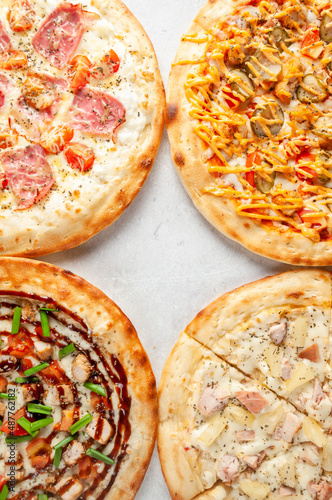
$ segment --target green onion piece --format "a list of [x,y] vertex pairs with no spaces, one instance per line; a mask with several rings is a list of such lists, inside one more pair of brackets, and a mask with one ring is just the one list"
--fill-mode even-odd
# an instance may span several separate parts
[[77,435],[75,435],[66,438],[58,443],[53,447],[54,449],[55,450],[56,450],[63,447],[69,443],[73,440],[76,439]]
[[72,343],[59,350],[59,358],[61,359],[65,357],[75,351],[76,351],[76,348],[74,344]]
[[75,433],[92,421],[92,417],[91,414],[87,414],[82,418],[71,426],[69,427],[69,431],[73,434]]
[[39,404],[32,403],[28,403],[28,408],[27,406],[28,411],[32,413],[47,414],[51,414],[52,412],[52,407]]
[[88,455],[96,459],[108,464],[112,465],[115,463],[112,459],[100,452],[92,448],[90,448],[86,451],[86,455]]
[[15,307],[13,317],[12,325],[11,334],[16,334],[19,332],[21,317],[21,307]]
[[53,423],[54,421],[55,420],[51,417],[43,419],[31,423],[31,428],[33,432],[40,429],[45,427]]
[[4,393],[0,393],[0,397],[1,399],[16,400],[17,398],[16,396],[12,396],[8,394]]
[[8,495],[9,491],[7,484],[5,484],[2,489],[0,495],[0,500],[6,500]]
[[1,338],[0,341],[0,345],[1,347],[2,342]]
[[60,447],[55,450],[55,456],[54,454],[53,464],[55,468],[58,468],[59,466],[62,454],[62,448]]
[[40,317],[43,336],[48,337],[50,337],[50,330],[47,312],[43,310],[40,310]]
[[57,312],[56,311],[58,310],[55,308],[41,307],[40,306],[39,311]]
[[6,444],[17,443],[19,443],[33,440],[35,436],[29,435],[25,435],[27,436],[10,436],[5,439]]
[[106,397],[107,393],[105,388],[97,384],[86,382],[85,384],[84,382],[84,387],[96,393],[105,397]]
[[29,433],[33,437],[37,435],[38,431],[35,431],[35,429],[32,429],[32,423],[25,418],[26,417],[22,417],[17,420],[17,422],[18,424]]
[[33,377],[29,378],[30,377],[17,377],[19,378],[15,378],[15,383],[35,383],[39,382],[39,379],[37,377]]
[[42,494],[38,495],[38,500],[48,500],[48,496],[45,494]]
[[25,371],[24,370],[24,375],[28,377],[37,373],[45,368],[49,366],[49,365],[50,364],[45,362],[35,366]]

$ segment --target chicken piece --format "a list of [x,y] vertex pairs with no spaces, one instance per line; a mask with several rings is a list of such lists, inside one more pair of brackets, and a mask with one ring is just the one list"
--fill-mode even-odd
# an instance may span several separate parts
[[22,393],[24,401],[27,402],[37,400],[39,400],[41,396],[43,393],[43,388],[41,384],[37,383],[34,383],[30,384],[22,384]]
[[85,449],[84,445],[80,442],[76,440],[73,440],[68,446],[62,456],[65,462],[68,466],[72,466],[78,463],[81,458],[85,455]]
[[0,416],[3,417],[5,413],[6,409],[6,405],[2,402],[0,400]]
[[290,104],[291,99],[294,91],[298,83],[299,78],[302,76],[304,69],[299,59],[294,57],[295,58],[290,58],[283,64],[281,72],[278,78],[279,80],[275,87],[274,92],[277,97],[285,104]]
[[288,412],[284,421],[280,429],[278,429],[278,436],[282,439],[288,442],[291,442],[296,433],[300,430],[302,426],[302,422],[300,418],[296,415],[294,413]]
[[242,457],[242,459],[250,468],[255,469],[260,465],[264,458],[266,454],[265,451],[263,451],[256,455],[246,455]]
[[283,323],[278,324],[271,327],[268,332],[271,339],[274,343],[278,345],[282,343],[287,333],[287,323],[283,322]]
[[236,438],[239,443],[249,442],[254,441],[255,437],[255,431],[251,430],[246,430],[242,431],[236,432]]
[[83,490],[83,486],[77,478],[70,476],[68,476],[61,479],[54,487],[56,492],[61,498],[63,500],[76,500],[81,494]]
[[315,379],[315,382],[312,397],[312,404],[315,409],[324,399],[328,397],[326,393],[323,391],[320,383],[318,379]]
[[332,496],[332,486],[329,482],[324,479],[321,479],[319,483],[315,483],[311,480],[308,484],[308,489],[310,493],[314,495],[317,500],[327,500],[331,498]]
[[217,385],[212,387],[206,387],[203,392],[198,403],[198,408],[201,413],[206,417],[214,414],[220,411],[228,404],[229,398],[229,392]]
[[46,391],[45,397],[43,399],[45,405],[53,406],[51,405],[69,404],[74,403],[74,396],[72,386],[68,385],[58,385],[54,387],[49,387]]
[[265,408],[269,404],[267,400],[258,392],[254,391],[240,391],[235,394],[235,396],[251,413],[256,414],[260,413],[264,407]]
[[279,496],[284,497],[285,497],[297,494],[296,493],[296,490],[293,488],[286,486],[281,486],[279,489],[278,494]]
[[[61,415],[62,413],[62,416],[60,426],[60,430],[63,431],[69,431],[70,426],[74,424],[75,422],[75,410],[62,410]],[[76,413],[77,420],[79,420],[79,412]]]
[[308,104],[298,104],[289,114],[290,118],[298,127],[303,129],[304,130],[309,130],[311,123],[312,123],[315,116],[314,113],[311,108]]
[[39,319],[39,315],[37,307],[32,305],[30,302],[27,302],[22,306],[21,311],[21,318],[26,321],[31,323],[35,323],[40,320]]
[[292,370],[292,368],[288,358],[284,357],[283,356],[282,363],[281,377],[283,380],[287,380],[291,378]]
[[4,454],[4,459],[5,465],[9,465],[13,464],[17,466],[17,468],[21,468],[23,465],[23,460],[22,456],[17,449],[17,447],[10,449],[12,450],[7,449]]
[[25,470],[23,467],[19,467],[14,464],[7,464],[9,465],[5,465],[5,477],[10,477],[12,480],[13,478],[17,481],[19,481],[23,479],[25,475]]
[[300,456],[300,460],[301,460],[306,463],[313,466],[318,465],[320,458],[320,452],[318,447],[314,444],[310,442],[305,442],[307,443],[303,443],[303,451],[301,451]]
[[115,431],[113,427],[109,423],[106,419],[100,416],[95,416],[90,423],[86,426],[86,431],[88,435],[101,444],[106,444],[113,436]]
[[1,393],[5,393],[7,392],[7,388],[8,382],[6,377],[2,376],[0,376],[0,391]]
[[236,43],[232,43],[227,52],[227,58],[230,65],[241,65],[245,59],[245,54],[240,44]]
[[78,381],[83,383],[86,382],[89,377],[92,370],[92,367],[88,359],[84,354],[80,353],[75,359],[72,365],[72,373],[73,377],[77,379]]
[[35,350],[37,355],[39,359],[45,361],[49,360],[52,356],[52,345],[48,343],[41,341],[35,341],[34,344]]
[[318,345],[316,344],[312,344],[312,345],[305,349],[299,353],[299,358],[303,359],[307,359],[310,361],[315,362],[315,363],[320,361],[321,359]]
[[236,457],[226,454],[220,459],[218,466],[217,474],[220,479],[227,484],[230,485],[232,481],[238,478],[239,474],[239,468],[240,462]]
[[307,25],[307,15],[306,17],[307,10],[305,6],[298,1],[293,0],[289,0],[283,3],[283,10],[280,14],[276,16],[279,20],[283,26],[291,29],[299,27],[304,30]]

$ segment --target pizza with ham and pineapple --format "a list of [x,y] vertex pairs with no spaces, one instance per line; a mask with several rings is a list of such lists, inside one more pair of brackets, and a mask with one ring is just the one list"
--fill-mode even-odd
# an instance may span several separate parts
[[4,257],[0,259],[0,459],[0,500],[132,500],[138,490],[150,460],[154,446],[157,423],[157,409],[155,381],[148,358],[131,323],[117,306],[99,290],[70,272],[42,262]]
[[52,0],[2,0],[0,11],[0,254],[36,256],[76,246],[113,222],[131,202],[142,186],[150,170],[157,152],[163,127],[164,109],[164,91],[153,47],[142,27],[120,0],[89,0],[83,4]]
[[305,270],[290,272],[260,280],[233,291],[219,298],[198,314],[182,333],[165,365],[159,388],[159,416],[158,447],[162,468],[172,500],[278,500],[283,497],[287,500],[329,500],[332,495],[332,381],[331,372],[332,348],[331,325],[332,274],[324,271]]
[[171,73],[168,86],[167,124],[173,159],[181,180],[196,206],[218,230],[255,252],[274,259],[296,264],[327,265],[332,263],[332,14],[330,2],[326,0],[209,0],[200,11],[187,33],[183,37]]

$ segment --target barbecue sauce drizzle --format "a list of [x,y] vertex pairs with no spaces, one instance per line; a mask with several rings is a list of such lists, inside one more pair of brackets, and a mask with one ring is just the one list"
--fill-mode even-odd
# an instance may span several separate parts
[[[90,348],[94,351],[103,365],[116,390],[119,400],[119,417],[118,422],[113,439],[113,447],[108,456],[115,461],[114,465],[105,464],[104,469],[93,482],[91,486],[80,495],[79,500],[84,500],[88,499],[90,495],[106,477],[111,467],[115,468],[114,469],[108,483],[96,500],[103,500],[106,496],[114,483],[121,466],[121,464],[127,453],[128,442],[131,434],[131,427],[129,419],[131,404],[131,398],[128,393],[127,378],[125,371],[119,360],[114,354],[110,355],[111,359],[111,366],[106,360],[99,346],[92,341],[88,326],[85,323],[81,318],[67,309],[61,306],[52,299],[22,292],[16,292],[1,290],[0,296],[11,296],[24,298],[41,303],[47,304],[47,307],[56,309],[69,317],[83,328],[79,328],[72,324],[68,324],[51,312],[48,314],[67,327],[80,334],[90,344]],[[90,352],[83,349],[79,346],[75,345],[77,351],[82,352],[87,356],[94,370],[102,380],[103,385],[106,389],[110,415],[112,419],[113,427],[115,427],[113,418],[114,414],[111,404],[111,395],[113,391],[103,374],[97,368],[97,363],[90,357]],[[51,331],[51,338],[47,337],[47,341],[60,347],[67,345],[69,339],[53,329]],[[79,405],[77,388],[73,385],[75,405]],[[26,493],[22,491],[11,500],[23,500]],[[70,488],[70,481],[57,492],[62,495],[66,490]],[[13,308],[17,305],[7,302],[1,302],[1,306],[9,308]],[[57,432],[53,431],[48,438],[50,443]],[[33,490],[44,489],[43,485],[37,485],[32,488]],[[24,481],[38,474],[38,470],[37,472],[22,479]],[[72,467],[68,466],[60,470],[63,473]],[[108,443],[103,447],[97,449],[103,453]],[[40,322],[32,322],[28,322],[36,326],[40,326]],[[8,364],[8,359],[0,363],[1,368],[3,363]],[[0,318],[1,319],[12,319],[7,316],[0,317]],[[26,492],[27,498],[31,495],[31,489],[30,492]],[[52,472],[53,467],[46,469]],[[14,369],[9,367],[8,371]],[[24,319],[20,321],[24,324]],[[61,472],[57,478],[61,477]],[[2,371],[7,371],[2,368]]]

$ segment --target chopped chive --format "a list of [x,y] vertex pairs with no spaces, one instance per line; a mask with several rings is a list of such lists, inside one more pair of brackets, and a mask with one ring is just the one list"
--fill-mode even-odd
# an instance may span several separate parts
[[49,366],[49,363],[44,362],[29,369],[24,371],[24,375],[28,377],[37,373],[45,368]]
[[55,450],[55,456],[54,454],[53,464],[55,468],[58,468],[61,460],[62,452],[62,448],[60,447]]
[[85,384],[84,382],[84,387],[96,393],[105,397],[106,397],[107,393],[105,388],[97,384],[86,382]]
[[27,435],[25,436],[11,436],[6,438],[5,440],[6,444],[17,443],[25,442],[27,441],[31,441],[35,437],[31,435]]
[[86,455],[88,455],[96,459],[108,464],[112,465],[115,463],[112,459],[100,452],[92,448],[90,448],[86,451]]
[[69,443],[77,437],[78,436],[74,435],[69,437],[68,437],[56,444],[53,448],[56,450],[63,447]]
[[48,418],[42,419],[41,419],[31,423],[31,428],[33,432],[40,429],[45,427],[53,423],[54,421],[55,420],[51,417]]
[[39,311],[57,312],[56,311],[58,310],[55,308],[41,307],[40,306]]
[[11,334],[16,334],[19,332],[21,317],[21,307],[15,307],[13,315],[12,325]]
[[1,338],[0,341],[0,345],[1,347],[2,342]]
[[32,413],[47,414],[51,414],[52,412],[52,407],[39,404],[32,403],[28,403],[28,411]]
[[76,351],[76,348],[74,344],[72,343],[59,350],[59,358],[61,359],[65,357],[75,351]]
[[2,489],[0,495],[0,500],[6,500],[8,495],[9,491],[7,484],[5,484]]
[[17,398],[16,396],[12,396],[8,394],[4,393],[0,393],[0,398],[3,399],[16,400]]
[[40,315],[41,325],[44,338],[45,337],[50,337],[50,330],[47,312],[44,310],[40,310]]
[[38,500],[48,500],[48,496],[45,494],[42,494],[38,495]]
[[29,421],[24,417],[22,417],[17,420],[17,423],[33,437],[37,435],[38,431],[35,431],[33,428],[32,430],[32,425],[30,421]]
[[17,377],[19,378],[15,378],[15,383],[35,383],[39,382],[39,379],[36,377]]
[[92,421],[92,417],[91,414],[87,414],[82,418],[71,426],[69,427],[69,431],[73,434],[75,433]]

